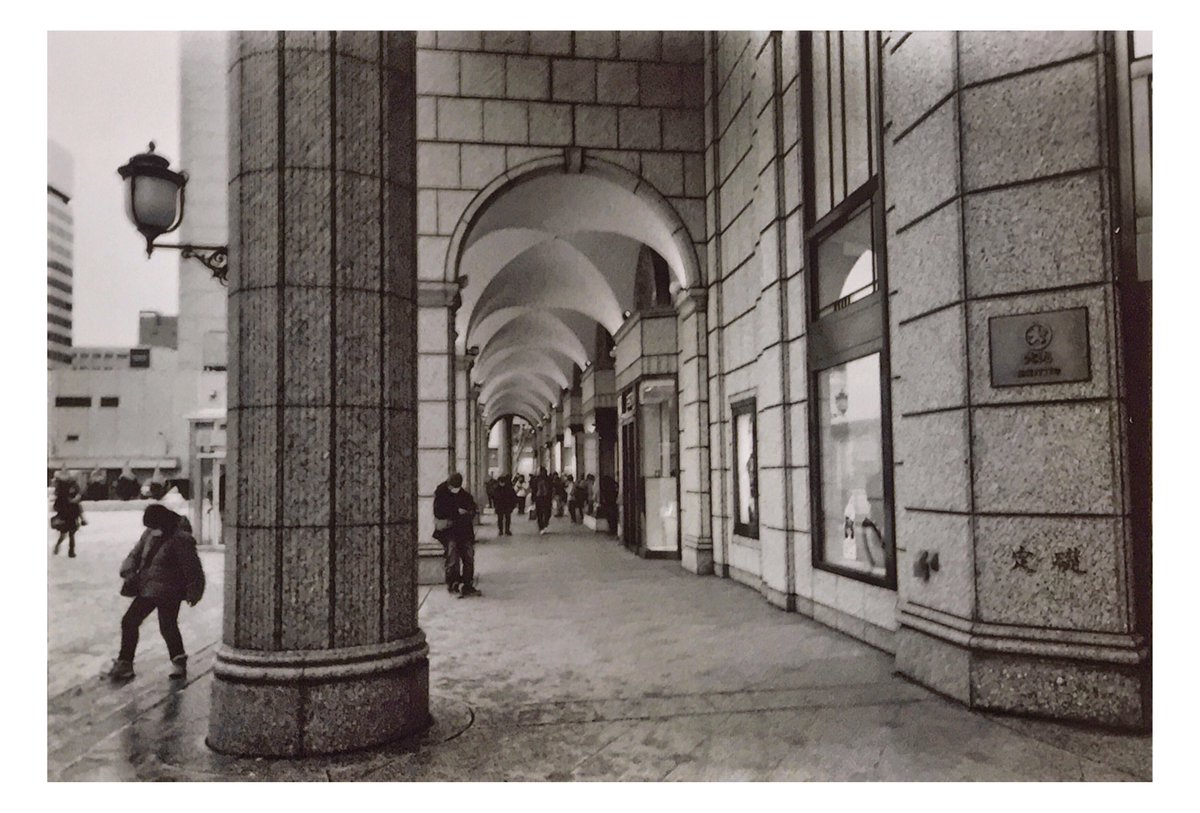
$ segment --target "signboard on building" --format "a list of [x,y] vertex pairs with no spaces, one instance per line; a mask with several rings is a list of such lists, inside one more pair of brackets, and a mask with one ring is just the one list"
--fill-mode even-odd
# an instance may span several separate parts
[[146,347],[141,348],[131,348],[129,354],[129,364],[130,368],[150,368],[150,348]]
[[991,383],[993,388],[1087,381],[1091,379],[1090,356],[1086,306],[1055,311],[992,317],[989,321]]

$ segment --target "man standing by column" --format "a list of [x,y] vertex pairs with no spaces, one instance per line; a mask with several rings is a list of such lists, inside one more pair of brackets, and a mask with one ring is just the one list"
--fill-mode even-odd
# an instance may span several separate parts
[[474,518],[478,511],[477,505],[471,494],[462,488],[463,476],[457,472],[450,475],[444,485],[444,489],[440,486],[435,494],[434,507],[435,518],[448,520],[448,526],[444,531],[447,542],[446,567],[446,580],[450,592],[460,592],[460,597],[481,596],[481,592],[474,588]]

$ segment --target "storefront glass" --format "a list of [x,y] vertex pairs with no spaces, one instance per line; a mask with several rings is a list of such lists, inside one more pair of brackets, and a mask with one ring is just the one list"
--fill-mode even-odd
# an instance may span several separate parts
[[880,576],[886,573],[886,506],[883,482],[880,371],[880,355],[876,353],[817,373],[824,559],[826,563]]
[[735,510],[735,533],[756,538],[758,534],[758,506],[756,436],[756,404],[752,399],[733,406]]

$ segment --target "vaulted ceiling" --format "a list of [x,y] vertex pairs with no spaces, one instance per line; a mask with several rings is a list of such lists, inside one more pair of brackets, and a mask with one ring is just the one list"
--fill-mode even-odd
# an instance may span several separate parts
[[458,352],[478,348],[472,376],[480,390],[485,419],[490,422],[510,413],[536,424],[553,409],[563,389],[570,388],[576,369],[595,361],[597,325],[614,335],[635,306],[635,284],[640,257],[648,246],[664,258],[679,286],[693,285],[695,272],[685,261],[686,232],[676,218],[664,215],[664,203],[638,190],[636,178],[562,170],[531,175],[510,183],[493,195],[476,211],[463,239],[457,274],[467,278],[456,320]]

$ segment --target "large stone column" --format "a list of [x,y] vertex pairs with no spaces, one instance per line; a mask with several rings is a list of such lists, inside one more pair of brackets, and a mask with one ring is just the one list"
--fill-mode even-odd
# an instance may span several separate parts
[[383,743],[429,725],[427,645],[417,622],[415,499],[414,145],[415,141],[414,39],[412,33],[287,33],[239,34],[231,53],[229,372],[229,469],[224,629],[215,667],[208,742],[215,750],[242,755],[287,756],[336,752]]

